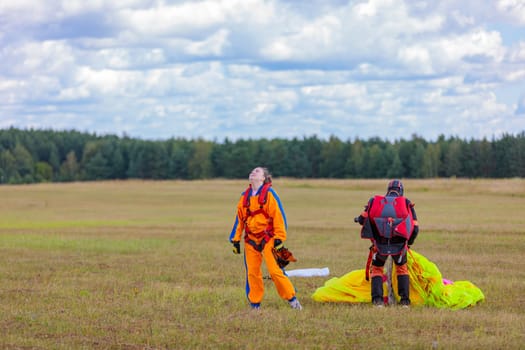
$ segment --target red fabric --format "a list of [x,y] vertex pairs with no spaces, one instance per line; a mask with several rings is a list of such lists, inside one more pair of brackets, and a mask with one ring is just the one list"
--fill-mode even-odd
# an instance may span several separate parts
[[401,236],[408,240],[412,234],[414,223],[411,210],[406,206],[406,198],[402,196],[395,197],[378,195],[374,197],[371,208],[369,210],[369,216],[376,227],[379,234],[384,237],[391,238],[391,236]]
[[[261,188],[258,200],[261,206],[266,203],[267,195],[268,191],[271,187],[271,183],[265,183],[267,184],[263,184],[262,188]],[[251,183],[244,193],[244,198],[243,203],[244,207],[248,208],[250,204],[249,200],[251,196],[252,190],[252,188]]]
[[[245,242],[250,244],[260,251],[263,249],[265,244],[274,236],[273,229],[273,220],[269,216],[267,212],[263,209],[263,205],[266,203],[268,190],[270,189],[272,183],[267,183],[262,186],[259,194],[258,201],[260,207],[258,210],[252,211],[249,210],[251,193],[252,193],[252,188],[251,184],[246,190],[244,194],[243,204],[247,209],[247,217],[261,214],[268,220],[268,224],[264,231],[255,233],[250,231],[246,225],[245,230],[246,233],[245,238]],[[257,244],[252,240],[248,237],[248,233],[257,237],[263,236],[262,244]]]

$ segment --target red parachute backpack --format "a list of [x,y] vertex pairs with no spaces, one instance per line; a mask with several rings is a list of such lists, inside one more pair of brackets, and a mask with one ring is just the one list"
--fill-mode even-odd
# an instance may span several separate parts
[[376,229],[378,234],[383,237],[388,239],[398,236],[402,237],[408,240],[413,232],[414,222],[411,211],[406,204],[406,198],[402,196],[382,196],[376,195],[373,200],[372,206],[369,210],[369,218]]

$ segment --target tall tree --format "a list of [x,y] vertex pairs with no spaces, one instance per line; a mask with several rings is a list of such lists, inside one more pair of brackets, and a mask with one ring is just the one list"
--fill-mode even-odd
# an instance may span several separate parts
[[[188,168],[189,161],[193,155],[194,150],[193,143],[184,139],[178,139],[167,145],[172,149],[169,149],[168,174],[168,178],[183,179],[190,179]],[[224,159],[220,158],[218,161],[219,165],[223,163]]]
[[194,142],[194,151],[191,157],[188,162],[188,173],[190,179],[203,179],[210,178],[212,174],[212,168],[211,157],[210,157],[213,146],[211,142],[205,141],[200,139]]
[[49,182],[53,180],[53,169],[49,163],[40,161],[35,164],[35,169],[34,180],[37,182]]
[[17,169],[16,159],[12,154],[10,150],[5,150],[0,153],[0,183],[16,183],[20,182],[20,176]]
[[423,170],[425,153],[425,149],[423,144],[416,141],[411,144],[413,144],[413,151],[410,157],[409,163],[410,171],[409,176],[412,178],[423,178]]
[[327,142],[323,144],[321,155],[320,172],[320,176],[324,178],[342,178],[344,174],[346,158],[344,153],[345,149],[343,142],[336,137],[332,135]]
[[76,153],[72,150],[67,154],[66,158],[62,164],[60,168],[58,180],[63,181],[73,181],[78,180],[80,175],[79,172],[80,166],[77,160]]
[[387,172],[386,162],[385,161],[383,152],[378,144],[373,144],[368,150],[366,168],[366,177],[371,178],[379,178],[384,177]]
[[305,178],[310,177],[311,168],[306,155],[302,146],[302,142],[297,139],[298,138],[294,138],[287,142],[288,158],[288,162],[289,166],[287,170],[289,172],[286,176],[298,178]]
[[490,142],[485,138],[478,143],[479,151],[479,157],[478,176],[487,178],[494,177],[496,173],[494,156],[493,151],[493,146],[491,142]]
[[129,152],[130,162],[128,170],[128,175],[130,178],[151,179],[165,179],[168,175],[168,162],[167,151],[164,143],[162,143],[151,141],[144,141],[137,141],[132,144]]
[[316,135],[309,137],[303,138],[303,148],[308,162],[310,167],[307,172],[307,177],[316,178],[320,177],[320,166],[322,157],[321,153],[323,148],[321,140],[319,140]]
[[498,165],[495,176],[505,178],[512,177],[523,176],[520,170],[524,167],[523,163],[524,163],[525,154],[522,153],[522,147],[520,147],[520,135],[516,138],[506,133],[501,139],[494,142],[495,148],[495,154]]
[[387,165],[386,177],[391,179],[395,178],[399,178],[403,177],[404,171],[402,163],[398,153],[396,147],[391,145],[388,145],[385,150],[386,158],[385,156],[385,161]]
[[425,149],[421,167],[421,177],[426,178],[434,178],[438,176],[438,172],[440,157],[440,152],[438,144],[429,144],[426,149]]
[[11,129],[0,129],[0,183],[26,183],[44,181],[60,181],[134,178],[157,179],[188,179],[217,177],[234,178],[245,178],[252,168],[259,165],[266,166],[277,176],[316,178],[410,177],[416,178],[439,177],[525,177],[525,130],[516,135],[505,134],[500,138],[467,141],[454,137],[447,139],[441,134],[436,142],[428,142],[414,134],[410,140],[401,140],[391,143],[376,137],[368,139],[343,142],[335,136],[323,141],[315,136],[290,139],[240,139],[234,142],[227,139],[222,143],[201,140],[172,139],[165,141],[147,141],[112,135],[101,136],[75,131],[27,130]]
[[461,145],[459,141],[453,138],[448,144],[448,148],[444,158],[445,170],[445,176],[449,177],[453,177],[460,176],[461,172],[461,164],[460,159],[461,149]]
[[23,145],[19,143],[17,143],[14,148],[13,152],[13,156],[15,160],[17,171],[22,179],[22,181],[28,183],[33,181],[34,163],[33,159],[31,155]]
[[365,163],[366,151],[364,145],[361,140],[357,139],[350,148],[350,154],[348,158],[345,163],[345,171],[346,177],[355,178],[361,178],[365,176]]

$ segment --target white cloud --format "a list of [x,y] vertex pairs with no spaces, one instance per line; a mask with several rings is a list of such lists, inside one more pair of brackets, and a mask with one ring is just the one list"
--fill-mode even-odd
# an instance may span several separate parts
[[521,63],[525,63],[525,41],[522,41],[518,43],[514,47],[510,48],[508,52],[508,58],[510,62]]
[[174,94],[180,94],[205,95],[207,91],[210,93],[222,91],[222,85],[220,82],[224,77],[220,67],[215,67],[212,63],[207,69],[194,75],[185,78],[185,67],[179,66],[163,69],[153,69],[144,71],[122,70],[113,70],[107,69],[95,70],[88,67],[83,67],[77,70],[74,79],[76,83],[76,91],[89,91],[88,95],[97,96],[101,98],[111,97],[128,98],[143,96],[150,96],[153,98],[162,98]]
[[132,82],[137,80],[132,78],[139,73],[132,73],[132,72],[108,70],[106,69],[98,71],[86,67],[78,70],[76,79],[81,86],[99,95],[110,95],[115,96],[115,95],[124,97],[124,89],[129,90]]
[[157,6],[152,8],[140,9],[123,9],[120,14],[121,25],[131,30],[144,35],[161,35],[190,33],[196,30],[208,27],[221,21],[221,14],[216,14],[214,19],[213,11],[203,12],[198,10],[195,5],[188,4],[180,6]]
[[159,2],[155,7],[123,9],[119,12],[119,20],[123,26],[143,35],[177,35],[184,36],[199,35],[201,30],[208,30],[220,25],[225,25],[231,22],[243,22],[252,20],[256,23],[265,22],[270,19],[273,14],[273,6],[263,1],[251,0],[208,0],[206,1],[189,1],[171,5]]
[[228,37],[229,33],[228,30],[222,29],[202,41],[190,43],[187,47],[186,52],[192,55],[199,56],[221,56],[224,50],[229,44]]
[[522,69],[516,70],[509,73],[505,75],[505,80],[510,82],[514,82],[519,81],[525,82],[525,67]]
[[350,111],[357,112],[364,112],[369,111],[375,108],[377,103],[373,97],[368,92],[366,85],[360,84],[333,84],[329,85],[306,86],[301,89],[306,104],[313,106],[318,110],[330,109],[338,111],[338,115],[342,112],[346,113]]
[[13,26],[13,23],[24,23],[29,24],[44,22],[50,18],[54,18],[53,14],[56,13],[56,5],[45,2],[37,2],[30,0],[21,0],[19,1],[4,1],[0,2],[0,12],[2,15],[3,21],[5,21],[3,25]]
[[521,25],[525,25],[525,2],[522,0],[497,0],[497,7],[500,11],[516,21]]
[[278,38],[272,43],[268,47],[262,48],[261,53],[266,57],[272,60],[284,60],[291,59],[299,61],[309,61],[321,57],[326,57],[336,53],[333,51],[340,51],[339,46],[342,42],[340,35],[341,29],[340,19],[334,16],[324,16],[310,23],[304,23],[298,28],[296,33]]
[[430,74],[434,73],[433,66],[430,54],[427,48],[421,47],[417,47],[414,46],[410,47],[402,47],[399,49],[398,56],[399,60],[414,71],[414,73]]
[[167,61],[164,50],[160,48],[145,49],[125,48],[103,48],[90,54],[86,59],[92,67],[98,67],[112,69],[138,69],[144,67],[150,67],[163,64]]
[[475,18],[472,16],[465,15],[459,11],[458,10],[454,10],[450,13],[455,22],[461,26],[462,27],[467,27],[475,25]]
[[0,72],[8,72],[8,74],[13,74],[21,76],[30,76],[36,74],[47,74],[51,75],[64,74],[64,70],[72,67],[75,63],[75,59],[74,54],[70,46],[63,42],[53,41],[45,41],[41,42],[31,41],[24,44],[4,47],[0,53],[0,57],[3,62],[2,68],[0,68]]
[[9,79],[11,80],[0,80],[0,103],[5,104],[15,104],[19,102],[21,93],[25,90],[25,82],[20,80]]
[[370,0],[367,2],[361,2],[355,5],[350,5],[347,12],[340,13],[343,20],[345,15],[350,15],[350,20],[344,21],[352,28],[358,27],[363,27],[373,34],[374,30],[380,35],[387,35],[390,39],[400,34],[408,35],[422,33],[430,33],[438,31],[442,27],[444,20],[443,15],[428,13],[421,17],[417,16],[412,16],[409,12],[409,6],[405,1],[399,0]]
[[59,92],[58,99],[58,100],[67,101],[71,101],[85,99],[90,97],[91,95],[91,91],[85,86],[81,86],[79,87],[70,87],[63,89]]
[[505,55],[506,50],[502,43],[500,33],[494,31],[488,32],[480,28],[477,28],[464,34],[443,38],[432,44],[433,48],[433,56],[439,62],[443,64],[448,68],[458,67],[457,64],[463,64],[470,59],[475,61],[479,59],[486,60],[497,63],[501,62]]
[[403,112],[402,109],[404,101],[403,102],[404,99],[400,97],[397,98],[389,100],[381,101],[380,106],[378,113],[381,115],[392,116],[399,116],[403,121],[403,117],[400,114]]
[[[2,17],[0,45],[0,126],[13,121],[19,126],[41,125],[107,132],[122,131],[154,138],[172,136],[245,137],[247,130],[264,122],[269,136],[337,135],[343,138],[353,137],[358,129],[360,136],[401,137],[417,133],[429,138],[441,133],[464,136],[493,135],[494,124],[511,131],[523,124],[523,90],[521,82],[525,81],[525,42],[518,38],[523,25],[523,1],[505,0],[490,2],[445,0],[438,2],[395,0],[316,1],[304,2],[273,0],[228,0],[174,1],[152,0],[36,1],[0,2]],[[386,136],[375,125],[403,125],[403,131],[392,128]]]

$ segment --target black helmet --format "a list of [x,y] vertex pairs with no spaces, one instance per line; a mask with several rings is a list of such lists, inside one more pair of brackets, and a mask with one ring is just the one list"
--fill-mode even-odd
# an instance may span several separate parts
[[391,192],[396,192],[399,196],[403,196],[404,190],[404,188],[402,183],[400,180],[394,179],[396,180],[391,180],[388,184],[387,190],[387,194]]

